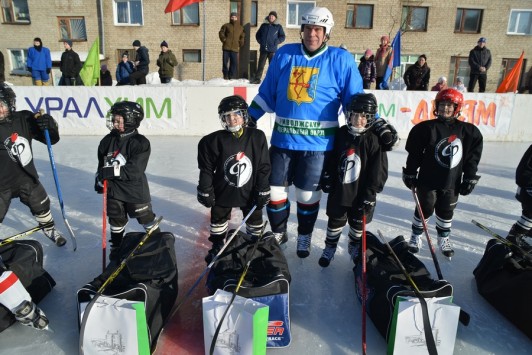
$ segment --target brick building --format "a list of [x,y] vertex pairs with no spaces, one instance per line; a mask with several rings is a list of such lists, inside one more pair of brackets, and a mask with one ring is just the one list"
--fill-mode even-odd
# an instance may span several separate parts
[[74,43],[73,47],[83,60],[95,39],[100,38],[102,63],[108,64],[112,76],[123,51],[133,53],[132,42],[137,39],[150,50],[150,72],[156,72],[158,68],[155,63],[160,51],[160,43],[165,40],[179,61],[174,78],[180,80],[208,80],[221,77],[221,43],[218,37],[219,28],[229,20],[229,13],[236,10],[251,35],[241,53],[241,77],[247,78],[255,70],[258,48],[255,33],[270,11],[275,10],[286,33],[286,43],[299,42],[301,13],[314,6],[326,6],[333,14],[335,23],[329,44],[335,46],[345,44],[357,61],[367,48],[377,51],[381,35],[387,34],[392,39],[400,27],[404,30],[402,37],[402,66],[397,76],[421,54],[425,54],[431,70],[431,87],[442,74],[452,83],[457,75],[464,76],[467,84],[469,73],[467,59],[469,52],[476,44],[480,36],[488,38],[487,47],[491,50],[493,62],[488,74],[487,91],[494,92],[507,71],[511,69],[524,49],[525,61],[520,87],[524,87],[532,73],[529,57],[532,53],[532,2],[528,0],[452,0],[444,1],[394,0],[339,0],[318,1],[296,0],[205,0],[169,14],[163,12],[169,0],[98,0],[94,1],[72,0],[67,1],[1,0],[2,20],[0,24],[0,49],[5,56],[6,80],[16,85],[31,85],[31,79],[25,69],[25,51],[32,45],[34,37],[41,37],[44,45],[53,52],[54,67],[58,66],[58,61],[63,50],[62,39],[71,38]]

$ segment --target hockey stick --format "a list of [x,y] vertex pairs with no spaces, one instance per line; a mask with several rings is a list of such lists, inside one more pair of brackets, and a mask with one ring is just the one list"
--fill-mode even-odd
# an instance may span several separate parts
[[97,292],[97,294],[101,295],[108,285],[113,282],[118,275],[125,267],[127,263],[134,255],[144,244],[150,237],[155,230],[157,229],[163,218],[162,216],[157,218],[151,228],[148,230],[146,232],[137,245],[128,255],[127,257],[123,259],[119,265],[100,287]]
[[435,267],[439,280],[443,280],[443,278],[440,266],[438,260],[436,256],[435,250],[429,235],[428,229],[422,210],[417,194],[414,187],[411,189],[415,202],[418,213],[422,222],[427,241]]
[[218,337],[221,327],[226,316],[235,299],[241,285],[243,281],[253,259],[253,257],[264,234],[264,231],[266,227],[268,222],[265,222],[262,228],[261,232],[259,236],[255,242],[249,258],[241,275],[231,299],[219,322],[212,339],[210,349],[210,355],[213,355]]
[[[66,213],[64,207],[63,199],[58,177],[51,141],[48,129],[44,128],[44,133],[49,154],[50,161],[55,183],[59,202],[63,218],[71,239],[73,247],[73,251],[76,251],[77,247],[76,237],[67,219]],[[36,118],[43,114],[44,110],[41,109],[41,111],[35,115]]]
[[106,244],[107,239],[106,234],[107,236],[107,200],[108,182],[106,178],[103,182],[103,198],[102,221],[102,272],[105,270],[106,266],[106,248],[107,242]]
[[494,232],[492,230],[473,219],[471,222],[482,229],[495,238],[500,242],[505,245],[507,246],[514,251],[516,251],[520,253],[524,257],[530,261],[532,261],[532,253],[528,252],[518,245],[515,244],[505,238]]
[[362,281],[362,354],[366,355],[367,346],[366,339],[366,309],[367,289],[366,280],[367,282],[366,247],[367,249],[366,230],[366,215],[364,212],[362,219]]
[[53,221],[52,221],[45,223],[46,224],[36,226],[23,232],[18,233],[8,237],[0,240],[0,247],[1,247],[10,243],[16,240],[17,239],[27,236],[39,230],[47,228],[53,226]]
[[238,232],[244,225],[258,206],[254,205],[248,214],[244,218],[242,222],[239,226],[229,238],[225,243],[221,250],[218,253],[212,260],[200,275],[181,300],[173,306],[168,319],[171,319],[178,310],[190,296],[195,288],[199,285],[200,282],[207,272],[211,269],[214,264],[225,250],[226,248],[234,238]]
[[385,239],[380,230],[377,230],[378,234],[382,241],[387,247],[390,253],[393,257],[396,263],[399,267],[401,271],[413,288],[416,296],[419,299],[422,311],[422,317],[424,330],[428,330],[429,331],[424,331],[426,344],[429,354],[437,354],[436,344],[432,332],[432,328],[430,322],[428,311],[428,307],[425,298],[421,295],[420,291],[412,278],[405,268],[404,266],[393,249],[390,245]]

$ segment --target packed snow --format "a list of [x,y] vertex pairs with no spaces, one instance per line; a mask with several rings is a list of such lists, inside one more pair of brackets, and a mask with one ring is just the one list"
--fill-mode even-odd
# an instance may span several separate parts
[[[101,273],[102,197],[93,191],[94,175],[97,164],[96,151],[100,136],[64,136],[53,148],[68,220],[77,235],[79,249],[73,253],[70,243],[61,248],[54,246],[40,231],[29,237],[41,241],[45,253],[44,268],[55,278],[57,285],[39,305],[50,320],[50,331],[39,331],[16,323],[0,334],[0,354],[39,354],[44,355],[77,354],[79,337],[75,291]],[[451,262],[437,252],[443,276],[454,285],[454,302],[471,315],[471,321],[468,327],[459,324],[456,339],[455,354],[531,354],[532,341],[507,320],[478,294],[472,272],[482,256],[489,236],[470,222],[473,218],[504,236],[521,213],[520,205],[514,198],[516,186],[514,180],[516,165],[530,143],[504,143],[486,142],[479,172],[482,177],[473,194],[460,198],[455,214],[452,241],[456,250]],[[290,238],[285,251],[291,271],[290,304],[292,343],[288,348],[267,351],[273,354],[361,354],[361,306],[356,299],[352,266],[347,253],[347,235],[343,235],[335,258],[327,269],[317,265],[324,243],[327,220],[324,195],[312,242],[312,253],[307,259],[298,259],[295,253],[296,239],[296,216],[293,208],[288,230]],[[162,229],[174,233],[180,280],[195,263],[203,263],[203,256],[209,248],[207,237],[209,211],[196,201],[196,187],[198,176],[196,147],[200,137],[161,137],[148,135],[152,145],[152,152],[147,171],[155,213],[164,217]],[[401,169],[406,159],[404,142],[389,155],[389,178],[384,190],[378,197],[375,217],[368,230],[374,232],[380,230],[389,239],[401,234],[409,236],[414,204],[410,191],[401,182]],[[42,181],[52,200],[52,210],[60,230],[68,236],[62,218],[46,146],[34,141],[35,160]],[[32,227],[36,224],[27,207],[15,199],[0,229],[0,236],[6,237]],[[387,344],[368,318],[367,325],[367,353],[372,354],[385,354]],[[437,278],[426,242],[419,254],[420,258]],[[237,227],[242,219],[241,211],[236,211],[231,222],[232,227]],[[142,231],[136,220],[128,224],[127,231]],[[429,222],[430,234],[435,238],[434,221]],[[180,288],[178,300],[189,290]]]

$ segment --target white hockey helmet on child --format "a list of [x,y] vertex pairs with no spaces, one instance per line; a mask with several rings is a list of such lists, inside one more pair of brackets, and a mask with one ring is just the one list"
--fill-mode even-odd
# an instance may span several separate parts
[[301,32],[303,32],[305,25],[314,25],[321,26],[325,28],[326,36],[329,37],[332,29],[334,25],[333,15],[327,8],[323,7],[314,7],[308,12],[302,16],[301,25]]
[[108,112],[107,117],[107,127],[111,130],[115,129],[114,122],[114,116],[118,115],[122,116],[124,120],[124,124],[125,132],[129,132],[132,131],[140,126],[140,124],[144,117],[144,112],[142,106],[137,103],[129,101],[122,101],[114,104]]
[[242,116],[244,122],[243,126],[247,125],[249,119],[248,112],[248,106],[245,100],[241,96],[237,95],[232,95],[234,96],[229,96],[222,99],[218,107],[218,111],[219,117],[222,127],[232,133],[237,132],[243,127],[241,126],[235,126],[229,127],[227,121],[230,117],[230,113],[235,113]]

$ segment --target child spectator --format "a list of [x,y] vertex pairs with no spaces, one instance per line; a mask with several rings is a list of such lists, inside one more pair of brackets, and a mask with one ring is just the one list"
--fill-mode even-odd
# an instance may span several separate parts
[[117,86],[125,85],[129,85],[129,75],[134,72],[134,64],[130,61],[129,60],[129,56],[127,52],[123,52],[122,57],[120,64],[119,62],[116,69],[116,74],[115,74],[117,82]]
[[372,84],[376,79],[376,68],[375,59],[371,49],[366,49],[364,56],[360,59],[360,63],[358,69],[363,80],[363,89],[370,89]]
[[447,79],[445,76],[441,76],[438,80],[436,85],[434,85],[431,89],[431,91],[440,91],[448,88],[447,83]]
[[106,64],[102,64],[101,67],[100,74],[101,86],[112,86],[113,83],[111,74]]
[[468,92],[467,91],[467,89],[464,84],[463,79],[461,76],[458,76],[456,79],[456,84],[453,88],[462,93]]

